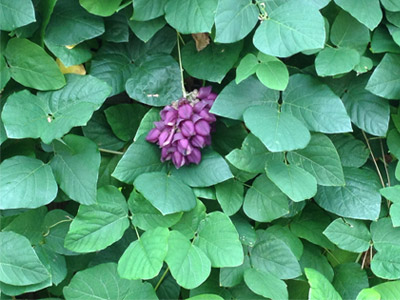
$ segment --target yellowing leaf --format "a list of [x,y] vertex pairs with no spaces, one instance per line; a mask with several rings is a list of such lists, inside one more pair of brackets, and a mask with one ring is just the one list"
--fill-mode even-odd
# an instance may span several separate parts
[[84,64],[76,65],[75,65],[67,67],[63,64],[59,58],[58,59],[57,57],[56,62],[59,67],[59,68],[63,74],[73,73],[74,74],[85,75],[86,73],[86,71],[83,65]]

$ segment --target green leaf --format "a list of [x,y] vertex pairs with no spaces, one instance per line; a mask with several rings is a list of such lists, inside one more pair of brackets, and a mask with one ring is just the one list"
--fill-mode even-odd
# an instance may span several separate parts
[[0,243],[1,247],[0,256],[0,279],[2,283],[13,285],[30,285],[38,283],[48,279],[50,275],[48,271],[41,262],[30,244],[29,240],[23,236],[13,232],[0,232]]
[[381,250],[376,253],[373,257],[371,264],[371,269],[373,273],[377,276],[381,278],[393,280],[394,279],[400,279],[400,246],[396,245],[384,245],[386,246],[381,246]]
[[38,45],[26,39],[14,38],[9,41],[4,54],[8,63],[11,76],[14,80],[25,86],[41,90],[54,90],[63,87],[66,83],[63,75],[54,60]]
[[360,61],[360,55],[357,51],[353,49],[339,48],[335,48],[327,47],[318,53],[316,58],[315,63],[316,70],[318,75],[323,77],[326,76],[332,76],[347,73],[351,71]]
[[268,162],[267,161],[266,170],[267,175],[274,184],[284,193],[292,200],[296,202],[305,200],[311,198],[316,194],[317,190],[317,182],[314,176],[309,173],[303,169],[295,165],[291,164],[288,165],[283,162],[279,161],[272,161]]
[[290,249],[297,259],[301,259],[303,252],[303,245],[299,238],[294,235],[287,227],[283,227],[279,225],[275,225],[268,227],[265,231],[257,230],[258,239],[266,240],[275,239],[283,241]]
[[305,273],[307,277],[308,281],[310,285],[309,298],[307,299],[314,300],[319,300],[323,299],[328,300],[343,300],[339,294],[331,284],[322,274],[315,270],[311,268],[305,268]]
[[181,97],[182,95],[180,80],[180,73],[178,64],[171,56],[162,54],[150,55],[145,58],[140,65],[133,69],[131,73],[131,77],[126,81],[126,91],[131,98],[151,106],[164,106]]
[[[323,275],[331,282],[334,277],[334,272],[332,267],[327,258],[324,254],[322,249],[310,243],[305,242],[304,247],[304,251],[299,262],[301,266],[303,273],[305,268],[310,268],[314,269],[319,272]],[[307,286],[307,292],[309,287]]]
[[135,191],[132,191],[129,198],[128,203],[128,207],[132,214],[132,223],[140,228],[144,230],[154,229],[156,227],[170,227],[174,225],[179,222],[182,217],[183,213],[179,213],[171,214],[163,216],[154,206],[140,194]]
[[381,0],[381,2],[385,9],[389,11],[396,12],[400,11],[400,4],[396,2],[398,1],[392,0]]
[[84,8],[90,13],[96,15],[105,17],[107,16],[111,16],[118,8],[122,0],[99,0],[101,1],[95,0],[79,0],[80,5]]
[[263,173],[266,161],[273,158],[276,155],[270,152],[269,152],[263,143],[256,137],[251,133],[247,135],[247,136],[243,142],[242,149],[235,149],[229,153],[226,157],[227,160],[238,169],[248,172],[257,173]]
[[230,179],[226,181],[215,186],[216,190],[216,196],[219,203],[224,213],[229,216],[234,215],[241,207],[243,203],[244,185],[240,182],[233,179]]
[[172,275],[180,286],[187,289],[192,289],[198,286],[204,282],[210,274],[211,270],[211,263],[210,261],[203,251],[193,244],[183,235],[177,231],[171,231],[168,241],[168,251],[165,259],[170,269]]
[[365,164],[369,156],[369,151],[364,143],[349,134],[345,135],[335,135],[330,137],[335,146],[340,157],[341,161],[343,167],[352,167],[359,168]]
[[191,211],[183,213],[182,217],[177,224],[173,225],[171,229],[178,231],[184,235],[189,239],[191,239],[194,237],[200,223],[206,216],[206,208],[204,204],[199,200],[197,200],[197,202],[196,207],[191,210]]
[[63,140],[54,142],[53,144],[55,155],[51,162],[51,166],[55,175],[55,177],[61,188],[70,198],[82,204],[89,205],[96,203],[97,185],[98,176],[101,157],[96,144],[87,138],[70,134],[70,135],[65,136]]
[[356,300],[381,300],[381,297],[379,293],[373,289],[371,288],[366,288],[361,291],[360,292],[357,296]]
[[288,202],[288,198],[263,174],[255,179],[251,188],[247,192],[244,200],[243,209],[246,215],[252,219],[259,222],[269,222],[282,216],[289,212]]
[[31,208],[36,208],[50,203],[56,197],[58,188],[52,171],[50,166],[37,159],[24,156],[15,156],[5,160],[0,164],[0,192],[2,200],[1,201],[0,209]]
[[391,129],[393,130],[390,130],[387,136],[387,144],[390,151],[395,157],[400,159],[400,133],[395,129]]
[[43,227],[44,229],[43,222],[44,218],[47,212],[47,207],[41,205],[41,207],[21,213],[6,226],[1,230],[6,231],[12,231],[16,233],[24,236],[29,239],[30,243],[33,245],[38,245],[43,239]]
[[130,35],[128,23],[128,16],[126,15],[126,11],[123,10],[116,13],[105,19],[105,32],[103,36],[104,40],[110,42],[120,43],[129,42],[129,35]]
[[134,142],[136,142],[141,135],[146,134],[153,128],[154,128],[154,122],[159,121],[160,119],[160,113],[161,109],[160,108],[152,107],[143,117],[140,122],[140,124],[134,137]]
[[[234,226],[228,216],[227,216],[221,212],[216,211],[207,215],[207,216],[199,225],[197,238],[194,240],[194,244],[204,251],[211,262],[211,267],[233,267],[241,265],[243,262],[244,257],[241,243],[240,243],[238,234]],[[229,256],[225,254],[229,252]]]
[[48,270],[51,276],[51,282],[56,285],[60,284],[67,276],[67,269],[65,257],[61,255],[56,253],[44,246],[39,246],[35,248],[35,251],[38,256],[40,260]]
[[221,268],[220,271],[220,278],[219,276],[220,285],[224,287],[232,287],[237,285],[241,283],[243,280],[244,273],[246,270],[251,268],[250,261],[248,256],[246,256],[245,255],[243,264],[237,267],[227,268]]
[[259,53],[258,57],[261,62],[256,71],[257,76],[260,81],[266,86],[271,89],[278,90],[282,91],[286,89],[289,79],[289,73],[285,64],[281,61],[275,57]]
[[141,105],[135,104],[120,104],[109,107],[104,112],[106,116],[107,120],[116,136],[124,141],[128,141],[132,140],[136,132],[143,117],[147,111],[147,109]]
[[244,273],[244,279],[247,286],[255,293],[264,297],[269,298],[273,300],[279,300],[288,299],[288,294],[287,287],[284,281],[281,280],[275,276],[269,273],[259,271],[255,269],[251,268]]
[[400,53],[400,47],[394,42],[387,29],[388,28],[382,27],[378,27],[378,28],[374,30],[374,33],[371,42],[371,46],[370,48],[372,53],[383,53],[385,52]]
[[255,73],[259,65],[259,62],[257,58],[254,54],[250,53],[247,53],[241,60],[237,68],[236,69],[236,76],[235,80],[236,84],[238,84],[249,77]]
[[382,12],[380,6],[379,0],[367,1],[366,0],[353,2],[354,1],[339,0],[335,0],[335,3],[349,13],[360,22],[367,26],[371,31],[376,28],[382,19]]
[[338,96],[334,94],[330,88],[326,85],[321,83],[319,80],[308,75],[296,74],[290,77],[288,88],[283,92],[283,96],[282,112],[288,113],[301,121],[309,130],[327,133],[339,133],[352,131],[350,119],[346,112],[343,104]]
[[324,248],[333,249],[333,245],[327,238],[323,233],[325,229],[331,221],[330,217],[320,208],[314,204],[308,204],[301,214],[294,219],[290,225],[290,229],[295,235],[299,237],[307,240],[312,243],[320,246]]
[[365,288],[369,288],[368,278],[365,269],[361,269],[359,264],[355,263],[347,263],[338,265],[335,269],[335,275],[334,279],[332,283],[334,287],[339,293],[343,299],[355,299],[360,291]]
[[149,20],[154,19],[164,14],[164,7],[167,2],[167,0],[134,0],[133,3],[134,10],[134,14],[132,19],[138,21],[145,21]]
[[360,54],[364,53],[367,46],[370,41],[370,32],[368,28],[359,22],[349,14],[344,11],[340,11],[334,21],[332,25],[330,37],[331,41],[335,46],[340,47],[348,48],[357,50]]
[[8,66],[3,56],[1,54],[0,59],[0,90],[2,90],[6,85],[10,79],[10,71]]
[[11,31],[17,28],[31,23],[36,21],[35,16],[35,12],[34,7],[31,0],[20,3],[12,0],[0,0],[0,30]]
[[189,211],[196,206],[196,199],[194,194],[190,187],[183,183],[180,179],[173,175],[168,175],[161,172],[154,172],[150,173],[145,173],[138,176],[134,182],[135,188],[164,215],[170,214],[183,211]]
[[50,277],[47,279],[39,283],[30,285],[19,286],[6,284],[7,283],[0,282],[0,288],[2,292],[1,296],[6,295],[15,296],[27,293],[36,291],[41,290],[52,285],[52,282]]
[[365,56],[361,56],[359,64],[356,65],[353,70],[357,72],[358,75],[364,73],[368,72],[369,71],[373,68],[373,62],[370,58]]
[[[197,51],[194,41],[191,41],[182,48],[182,63],[185,71],[192,76],[197,78],[220,83],[228,72],[234,65],[238,58],[243,46],[243,42],[238,42],[234,44],[219,44],[211,43],[206,48],[201,51]],[[188,3],[193,0],[187,0]]]
[[281,279],[290,279],[295,278],[301,275],[301,271],[300,266],[297,259],[294,255],[290,249],[283,241],[275,239],[263,241],[256,243],[252,250],[250,259],[252,264],[254,268],[262,272],[266,272],[271,274]]
[[72,222],[65,240],[65,247],[76,252],[92,252],[104,249],[120,239],[123,235],[125,231],[129,226],[128,213],[128,209],[125,198],[117,188],[113,186],[106,186],[98,189],[97,199],[97,203],[89,206],[81,205],[76,216]]
[[258,137],[271,152],[275,152],[288,151],[305,148],[309,142],[311,137],[307,128],[298,120],[290,114],[285,112],[280,112],[277,110],[264,105],[262,106],[250,106],[245,112],[243,116],[246,125],[255,136]]
[[78,1],[62,0],[58,0],[51,15],[50,21],[46,29],[46,40],[51,43],[59,45],[74,45],[101,35],[105,32],[103,18],[88,13],[84,8],[80,6]]
[[375,291],[378,292],[381,297],[381,298],[378,299],[385,300],[394,300],[398,297],[397,296],[400,291],[400,281],[391,281],[389,282],[385,282],[380,284],[373,287],[371,288]]
[[368,76],[360,76],[351,83],[347,90],[347,91],[343,97],[344,104],[353,123],[363,130],[373,135],[380,136],[385,136],[388,128],[390,113],[389,105],[388,101],[372,94],[365,89],[368,80]]
[[66,76],[68,85],[58,91],[38,93],[36,97],[26,90],[13,94],[8,100],[2,112],[2,118],[9,138],[24,138],[29,137],[36,138],[40,137],[47,145],[54,139],[60,138],[69,131],[72,127],[84,125],[88,122],[94,111],[100,107],[110,93],[110,87],[103,82],[91,76],[82,76],[74,74],[70,74]]
[[344,168],[345,182],[346,182],[345,186],[339,187],[331,187],[319,186],[318,191],[314,199],[321,207],[340,216],[357,219],[372,220],[377,220],[380,211],[381,197],[379,193],[379,182],[375,173],[369,169]]
[[223,0],[218,2],[215,18],[216,35],[215,42],[222,43],[232,43],[243,39],[255,26],[258,20],[259,11],[256,5],[249,0],[239,0],[233,6],[231,0]]
[[172,173],[176,178],[181,180],[184,183],[190,186],[195,187],[205,187],[214,185],[220,183],[229,179],[233,177],[228,165],[224,159],[220,155],[209,148],[204,150],[202,154],[202,159],[201,163],[197,165],[193,164],[189,166],[185,166],[179,169],[174,169]]
[[160,271],[164,260],[167,254],[169,232],[167,228],[158,227],[147,231],[137,240],[131,243],[119,260],[118,265],[118,272],[121,277],[131,280],[140,279],[150,279],[156,276]]
[[220,295],[210,294],[200,294],[202,295],[198,295],[188,298],[186,299],[188,300],[221,300],[225,299],[219,296]]
[[[277,109],[277,102],[279,98],[279,92],[271,90],[266,87],[258,80],[254,77],[250,77],[239,84],[237,84],[233,80],[224,88],[215,101],[210,112],[220,116],[238,120],[243,120],[243,114],[248,107],[260,105],[266,105]],[[247,94],[251,91],[251,97]]]
[[231,219],[235,227],[238,232],[240,241],[241,241],[242,245],[250,246],[254,245],[257,238],[256,232],[254,228],[248,219],[242,214],[237,214],[233,216],[232,215]]
[[76,299],[99,300],[113,299],[115,300],[132,299],[136,298],[154,300],[158,299],[150,283],[145,282],[128,280],[121,278],[117,272],[117,265],[114,263],[105,263],[78,272],[74,276],[68,286],[64,287],[63,292],[66,300],[71,300]]
[[395,247],[400,248],[400,228],[393,227],[392,223],[390,218],[383,218],[378,221],[371,223],[371,232],[374,248],[378,251],[385,252],[385,249],[392,247],[395,248]]
[[122,157],[112,175],[114,177],[123,182],[127,183],[132,184],[135,179],[140,175],[144,173],[151,172],[162,171],[166,169],[166,165],[160,161],[160,149],[156,146],[146,141],[143,134],[138,140],[129,146],[129,147]]
[[168,23],[179,32],[183,34],[206,32],[211,32],[211,29],[214,23],[214,16],[217,8],[218,0],[205,0],[201,1],[195,0],[187,0],[182,2],[181,0],[169,0],[165,6],[165,17]]
[[322,134],[315,134],[311,136],[310,143],[303,149],[294,151],[287,154],[288,161],[293,165],[299,166],[315,177],[319,185],[330,186],[336,186],[345,184],[343,171],[338,153],[335,148],[335,147],[328,137]]
[[67,48],[67,47],[51,43],[45,40],[46,47],[58,58],[60,59],[63,64],[67,67],[81,64],[88,61],[92,58],[92,54],[89,45],[86,43],[82,43],[78,45],[71,49]]
[[400,73],[399,69],[400,65],[400,55],[393,54],[387,53],[376,68],[370,78],[366,87],[366,89],[375,94],[384,98],[391,99],[400,99],[400,90],[399,86],[400,78]]
[[287,57],[302,51],[323,48],[325,40],[325,30],[323,17],[315,6],[306,1],[291,0],[281,5],[269,13],[268,17],[257,29],[253,38],[253,42],[256,48],[262,52],[269,55],[281,57]]
[[324,230],[323,234],[328,237],[328,239],[342,249],[348,251],[359,253],[367,251],[370,245],[371,235],[365,223],[362,221],[350,219],[337,218]]
[[148,42],[154,35],[156,33],[167,23],[163,17],[158,18],[146,21],[129,21],[129,26],[136,36],[144,42]]

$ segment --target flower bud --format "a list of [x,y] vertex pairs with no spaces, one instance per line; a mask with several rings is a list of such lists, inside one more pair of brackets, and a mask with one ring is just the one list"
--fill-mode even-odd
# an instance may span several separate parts
[[160,135],[161,131],[156,128],[154,128],[151,130],[150,131],[146,137],[146,140],[150,142],[154,143],[159,140],[158,139]]
[[192,151],[193,148],[188,139],[180,139],[177,143],[177,148],[180,153],[184,155],[189,155]]
[[201,87],[199,90],[199,92],[197,96],[200,99],[204,99],[208,97],[211,92],[212,87],[210,86],[206,86],[208,87]]
[[175,109],[167,112],[166,112],[164,120],[163,120],[165,124],[171,126],[175,125],[175,124],[177,120],[178,114],[176,110]]
[[190,137],[196,134],[195,129],[195,127],[192,121],[188,120],[182,122],[180,126],[181,131],[184,136],[186,137]]
[[216,121],[216,119],[214,115],[210,113],[209,113],[208,109],[203,109],[203,110],[199,112],[199,115],[205,120],[210,123],[212,123]]
[[188,162],[192,163],[199,164],[201,160],[201,154],[200,150],[199,150],[195,148],[194,148],[190,155],[187,156],[187,158]]
[[185,119],[190,119],[191,116],[193,112],[193,109],[191,105],[189,104],[182,104],[178,109],[178,114],[180,118]]
[[197,134],[204,136],[206,136],[210,134],[210,130],[211,130],[210,126],[208,122],[204,120],[199,120],[195,125],[195,130]]
[[185,159],[183,155],[180,152],[176,151],[172,154],[172,161],[175,166],[177,169],[181,167],[185,164]]
[[194,135],[196,136],[193,136],[191,140],[190,139],[191,144],[195,147],[202,148],[206,145],[206,140],[203,136],[199,135]]

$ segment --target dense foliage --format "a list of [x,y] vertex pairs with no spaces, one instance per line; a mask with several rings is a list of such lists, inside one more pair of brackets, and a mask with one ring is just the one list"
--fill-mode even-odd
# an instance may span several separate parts
[[0,126],[1,159],[0,172],[0,298],[103,299],[231,299],[400,300],[400,0],[25,0],[0,0],[1,53],[0,58],[1,119]]

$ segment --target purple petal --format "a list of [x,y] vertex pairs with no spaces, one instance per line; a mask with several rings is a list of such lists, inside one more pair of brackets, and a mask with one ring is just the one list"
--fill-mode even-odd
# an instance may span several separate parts
[[185,138],[181,132],[176,132],[174,136],[172,142],[173,143],[180,140]]
[[177,144],[177,148],[180,153],[184,155],[189,155],[192,151],[193,148],[188,139],[180,139]]
[[162,119],[163,120],[164,120],[166,113],[170,111],[175,110],[175,108],[172,108],[174,107],[167,105],[169,106],[165,106],[160,112],[160,115]]
[[165,127],[165,125],[163,121],[156,121],[158,122],[154,122],[154,124],[158,130],[159,129],[161,132]]
[[211,136],[209,135],[205,137],[205,144],[207,145],[211,145]]
[[172,161],[176,168],[178,169],[184,165],[185,163],[185,159],[183,155],[180,152],[176,151],[172,154]]
[[199,92],[197,98],[202,99],[207,98],[211,92],[212,88],[211,86],[206,86],[208,87],[201,87],[199,90]]
[[191,105],[189,104],[184,104],[180,106],[178,110],[179,117],[183,119],[189,119],[191,116],[193,112],[193,109]]
[[207,98],[205,99],[210,100],[215,100],[217,96],[217,94],[212,92],[207,96]]
[[171,126],[175,125],[177,118],[178,114],[176,110],[174,109],[175,110],[168,111],[165,115],[165,116],[164,120],[163,120],[165,124]]
[[206,145],[206,140],[203,136],[197,135],[196,135],[190,140],[191,144],[195,147],[202,148]]
[[194,105],[193,110],[196,114],[197,113],[204,109],[207,105],[208,104],[203,101],[200,101],[198,102]]
[[163,145],[167,139],[168,139],[169,135],[170,132],[166,130],[165,130],[161,132],[158,138],[158,145],[159,143],[160,147],[163,147]]
[[153,143],[157,142],[158,138],[159,137],[161,132],[156,128],[154,128],[151,130],[150,131],[146,137],[146,140]]
[[202,100],[206,105],[207,108],[211,109],[212,106],[214,102],[214,100],[211,100],[205,99],[203,100]]
[[194,122],[192,123],[195,123],[200,120],[203,119],[199,114],[193,114],[192,118],[190,119]]
[[216,117],[213,114],[209,113],[208,109],[202,109],[204,110],[200,111],[199,115],[205,120],[210,123],[212,123],[216,121]]
[[188,161],[192,163],[199,164],[201,160],[201,153],[198,149],[194,148],[190,155],[189,155],[186,157]]
[[197,134],[204,136],[208,136],[210,134],[210,130],[211,130],[210,126],[208,122],[204,120],[199,120],[195,125],[195,130]]
[[180,124],[180,128],[182,133],[185,137],[190,137],[194,135],[195,135],[195,127],[192,121],[188,120],[186,120]]

